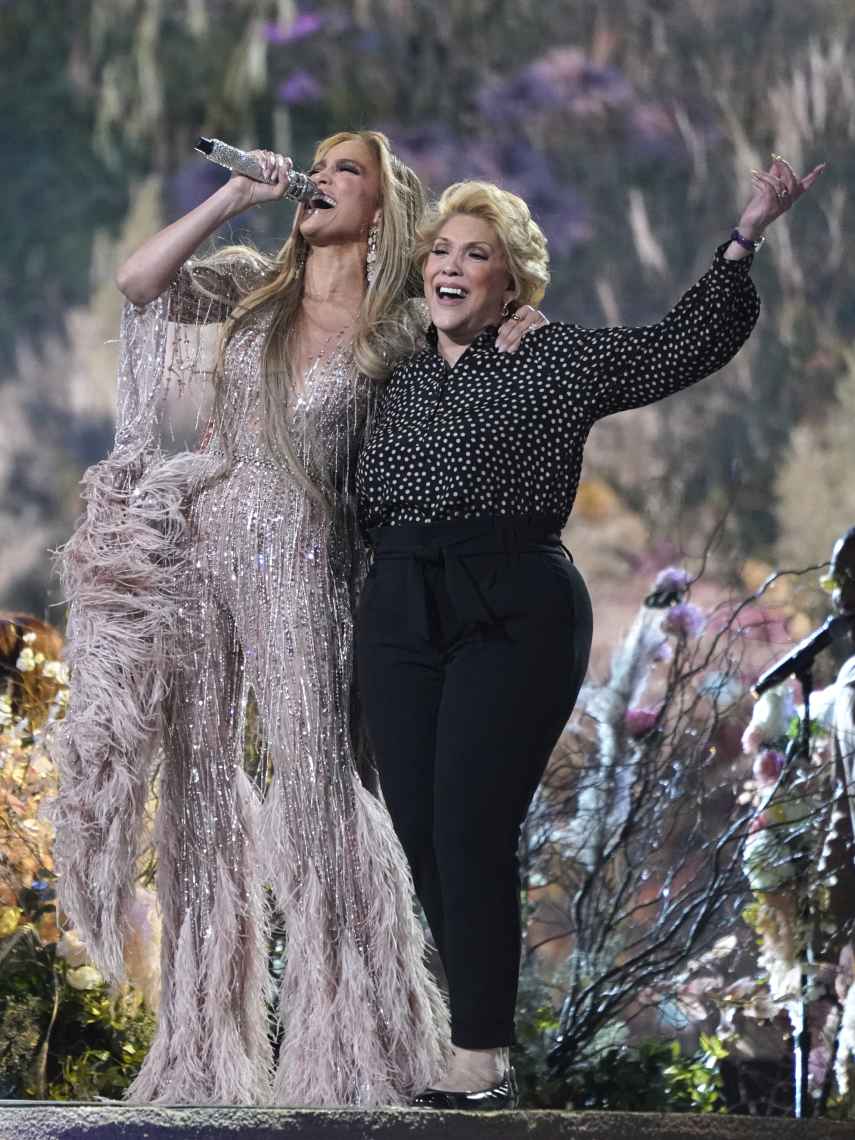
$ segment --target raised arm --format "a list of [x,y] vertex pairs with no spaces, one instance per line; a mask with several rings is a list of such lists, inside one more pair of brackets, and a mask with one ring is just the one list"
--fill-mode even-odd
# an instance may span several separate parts
[[776,155],[768,172],[752,172],[754,190],[729,243],[718,248],[713,265],[660,322],[646,327],[593,330],[584,335],[585,352],[589,354],[598,379],[591,392],[593,417],[599,417],[626,409],[646,405],[690,385],[718,370],[738,352],[753,328],[761,305],[748,273],[753,253],[763,242],[766,228],[807,192],[825,168],[824,163],[800,180],[785,160]]
[[752,331],[760,310],[760,301],[748,272],[751,262],[749,253],[744,259],[727,259],[725,245],[718,248],[712,266],[660,322],[647,326],[591,330],[583,336],[584,352],[588,355],[596,378],[590,394],[592,419],[624,410],[650,404],[690,385],[718,370],[736,354]]
[[127,258],[117,271],[116,282],[121,292],[134,304],[142,306],[162,294],[175,278],[181,267],[206,240],[223,224],[252,206],[263,202],[281,199],[285,194],[291,160],[267,151],[253,151],[270,182],[262,183],[234,173],[227,182],[197,207],[147,240]]

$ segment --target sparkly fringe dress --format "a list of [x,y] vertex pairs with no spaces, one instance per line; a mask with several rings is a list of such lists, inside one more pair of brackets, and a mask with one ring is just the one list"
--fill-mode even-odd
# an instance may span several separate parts
[[[142,309],[127,305],[123,319],[116,444],[112,454],[84,475],[85,517],[60,556],[69,609],[68,651],[73,674],[69,709],[56,745],[62,783],[53,809],[60,902],[108,979],[120,980],[147,802],[156,785],[155,853],[162,932],[162,992],[156,1037],[129,1095],[137,1103],[399,1104],[437,1077],[447,1034],[443,1004],[425,965],[422,931],[413,914],[409,871],[385,809],[359,780],[352,733],[352,603],[364,570],[351,493],[356,454],[373,411],[374,384],[359,375],[347,350],[314,367],[291,411],[292,442],[310,477],[336,490],[331,511],[320,505],[265,447],[259,414],[265,315],[256,315],[234,335],[224,359],[225,410],[220,431],[203,450],[167,455],[161,448],[167,390],[205,374],[200,345],[254,283],[238,264],[227,274],[187,263],[169,292]],[[270,979],[267,962],[271,903],[284,919],[287,955],[278,1000],[282,1037],[275,1069],[269,1035]],[[257,721],[260,757],[254,780],[244,761],[250,714]]]

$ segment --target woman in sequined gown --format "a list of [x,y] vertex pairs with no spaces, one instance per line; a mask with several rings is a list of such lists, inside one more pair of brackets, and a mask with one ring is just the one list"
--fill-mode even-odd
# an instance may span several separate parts
[[[84,477],[87,515],[63,552],[73,679],[70,706],[59,743],[61,791],[54,809],[61,903],[108,978],[120,979],[145,809],[154,774],[159,774],[155,844],[162,929],[162,993],[156,1037],[129,1096],[137,1102],[205,1103],[400,1104],[437,1075],[446,1032],[444,1007],[424,964],[422,932],[412,913],[410,874],[385,810],[360,780],[351,730],[352,602],[364,569],[351,496],[355,457],[373,410],[378,381],[415,342],[406,300],[417,291],[409,254],[423,196],[416,177],[394,158],[383,135],[365,132],[335,136],[319,146],[312,174],[334,207],[299,207],[290,239],[274,259],[237,247],[194,263],[187,258],[225,221],[252,205],[283,197],[288,160],[257,151],[270,184],[235,176],[201,206],[145,243],[119,270],[119,285],[130,301],[124,313],[116,448]],[[160,447],[167,383],[177,378],[191,386],[213,378],[212,427],[203,446],[167,457]],[[268,893],[285,922],[288,953],[279,995],[281,1045],[274,1069],[268,1024]],[[261,763],[251,779],[244,768],[248,710],[257,708]],[[224,328],[213,371],[203,363],[207,326]]]

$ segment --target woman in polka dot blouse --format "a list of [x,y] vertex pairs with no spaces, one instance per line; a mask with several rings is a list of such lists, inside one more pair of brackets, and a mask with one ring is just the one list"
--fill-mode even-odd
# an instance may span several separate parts
[[516,354],[501,351],[494,342],[503,314],[540,299],[548,279],[546,240],[521,199],[488,183],[466,182],[451,186],[422,224],[417,250],[432,320],[426,349],[395,369],[359,463],[357,483],[361,519],[375,554],[359,607],[357,637],[359,684],[384,792],[448,978],[454,1050],[445,1078],[415,1101],[429,1107],[511,1108],[517,1097],[506,1051],[512,1040],[520,951],[518,832],[556,740],[570,715],[587,667],[593,623],[587,589],[558,537],[574,503],[586,436],[597,418],[661,399],[718,370],[736,354],[755,325],[760,304],[748,270],[766,227],[814,184],[823,167],[799,180],[785,160],[776,157],[768,172],[755,172],[753,195],[729,241],[717,249],[712,266],[662,321],[649,327],[597,329],[547,322],[526,336]]

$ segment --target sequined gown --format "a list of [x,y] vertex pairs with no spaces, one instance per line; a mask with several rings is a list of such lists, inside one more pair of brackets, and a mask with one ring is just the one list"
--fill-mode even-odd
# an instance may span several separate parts
[[[357,773],[352,729],[352,600],[361,578],[363,557],[350,496],[355,457],[373,409],[375,385],[357,374],[348,349],[311,368],[289,413],[293,445],[309,475],[333,489],[331,510],[315,500],[265,445],[259,409],[264,312],[241,326],[223,360],[224,408],[220,430],[203,450],[166,455],[160,445],[168,380],[201,377],[200,337],[255,283],[240,265],[227,274],[187,265],[167,295],[144,309],[125,308],[116,449],[85,475],[86,517],[64,551],[62,565],[70,607],[71,702],[58,746],[62,788],[54,809],[61,902],[107,976],[119,979],[144,813],[154,772],[159,772],[155,842],[158,894],[162,915],[162,993],[156,1038],[129,1096],[137,1102],[343,1104],[400,1103],[436,1077],[446,1036],[442,1003],[424,964],[422,932],[412,913],[410,876],[385,808],[364,787]],[[285,920],[286,964],[278,998],[283,1036],[274,1068],[269,1033],[268,927],[272,903]],[[249,774],[245,762],[247,739],[256,721],[259,746]]]

